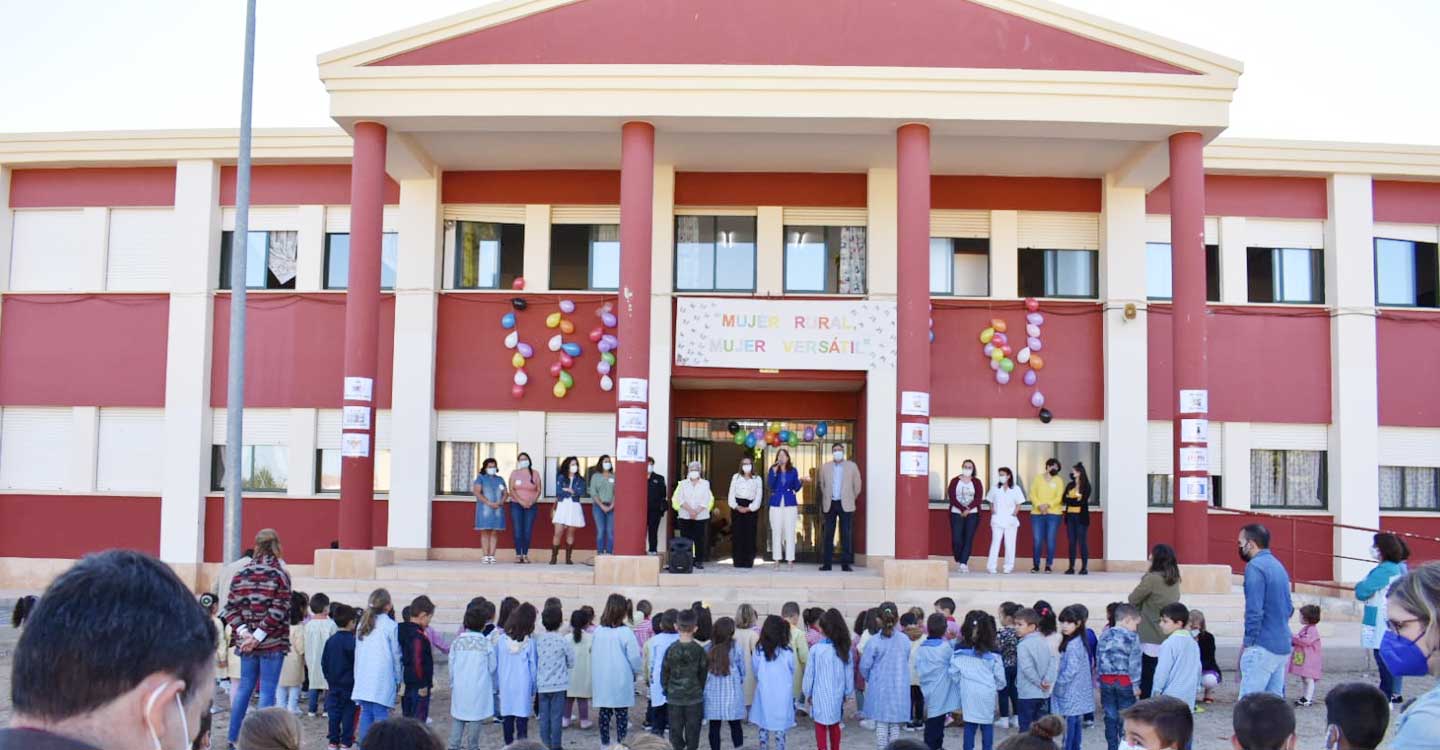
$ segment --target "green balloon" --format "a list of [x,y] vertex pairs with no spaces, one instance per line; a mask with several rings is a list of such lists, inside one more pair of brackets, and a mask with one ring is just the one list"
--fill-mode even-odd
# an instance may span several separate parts
[[602,360],[611,365],[615,365],[617,360],[613,352],[605,352],[601,354]]
[[748,434],[743,431],[738,431],[734,436],[734,443],[738,445],[743,445]]
[[568,371],[562,370],[559,376],[559,380],[568,389],[573,387],[574,383],[573,378]]
[[789,434],[788,445],[791,447],[797,447],[800,441],[799,437],[793,432]]
[[1000,361],[1000,369],[1007,373],[1012,372],[1015,366],[1014,361],[1007,357]]

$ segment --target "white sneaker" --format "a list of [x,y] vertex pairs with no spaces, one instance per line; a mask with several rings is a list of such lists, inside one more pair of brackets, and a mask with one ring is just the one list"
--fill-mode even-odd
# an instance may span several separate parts
[[870,731],[874,731],[876,726],[874,721],[870,719],[860,719],[859,724],[862,728]]
[[963,574],[969,574],[969,569],[967,564],[959,564],[959,571]]
[[987,568],[987,573],[991,575],[995,575],[998,571],[994,568]]

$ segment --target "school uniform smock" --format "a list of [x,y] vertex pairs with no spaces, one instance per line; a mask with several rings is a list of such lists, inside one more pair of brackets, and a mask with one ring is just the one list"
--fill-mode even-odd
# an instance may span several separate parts
[[497,667],[501,716],[531,717],[536,692],[538,664],[535,636],[519,641],[512,640],[506,635],[501,635],[497,642],[498,660]]
[[464,631],[451,645],[449,664],[452,718],[462,721],[478,721],[495,716],[495,688],[497,681],[498,657],[493,643],[486,636],[474,631]]
[[1052,711],[1065,717],[1080,716],[1095,712],[1094,688],[1088,652],[1082,639],[1077,638],[1072,640],[1059,655],[1060,663],[1052,694]]
[[803,677],[803,693],[810,701],[812,718],[816,724],[833,725],[843,722],[843,703],[855,690],[853,659],[848,663],[841,661],[832,641],[827,638],[818,642],[810,650]]
[[671,646],[680,641],[677,633],[659,633],[646,643],[651,650],[650,660],[648,666],[649,699],[652,706],[666,705],[666,697],[662,677],[662,670],[665,654]]
[[1007,683],[1003,654],[993,652],[979,653],[969,647],[953,650],[949,668],[950,677],[957,684],[960,697],[960,709],[966,722],[980,724],[993,724],[996,717],[996,695],[998,691],[1004,689]]
[[927,638],[915,653],[915,662],[927,718],[931,718],[956,711],[961,707],[961,696],[959,686],[950,676],[949,672],[951,660],[954,650],[944,638]]
[[862,716],[877,722],[894,723],[908,723],[911,719],[910,682],[910,669],[909,660],[911,640],[897,627],[889,637],[879,632],[865,644],[861,657],[860,670],[867,684]]
[[[735,635],[735,643],[740,648],[744,664],[750,664],[752,656],[757,647],[759,636],[757,631],[753,629],[737,628]],[[747,667],[743,682],[744,700],[746,706],[752,705],[756,685],[754,670]]]
[[363,701],[393,708],[398,690],[403,680],[402,657],[397,638],[398,625],[387,613],[375,617],[373,630],[363,637],[357,636],[355,655],[354,684],[350,697],[355,702]]
[[567,636],[568,640],[573,644],[575,657],[573,666],[570,672],[570,679],[568,688],[566,692],[568,698],[590,698],[592,694],[592,651],[593,637],[592,632],[582,632],[580,643],[575,643],[573,636]]
[[593,677],[592,704],[597,708],[629,708],[635,704],[635,678],[641,671],[641,658],[639,645],[632,630],[627,627],[607,627],[603,626],[594,631],[591,646],[591,666]]
[[795,711],[792,687],[796,664],[794,654],[789,648],[781,647],[775,651],[774,660],[767,660],[763,649],[757,647],[752,658],[752,666],[756,675],[757,687],[749,717],[750,722],[765,730],[772,731],[783,731],[795,725]]
[[[743,651],[738,645],[732,643],[729,650],[730,671],[728,675],[721,676],[715,674],[707,668],[704,690],[704,710],[703,719],[708,720],[742,720],[746,718],[746,705],[743,687],[747,671]],[[712,648],[707,644],[706,649],[707,655]]]
[[587,494],[587,486],[584,479],[577,476],[561,476],[557,478],[556,485],[557,500],[552,522],[556,525],[578,528],[583,528],[585,524],[584,514],[582,509],[580,499]]

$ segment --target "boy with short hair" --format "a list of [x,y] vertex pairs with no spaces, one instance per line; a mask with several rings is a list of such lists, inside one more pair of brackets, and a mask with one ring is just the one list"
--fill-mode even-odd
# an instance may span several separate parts
[[1136,703],[1121,714],[1124,720],[1124,736],[1127,743],[1138,750],[1184,750],[1191,745],[1194,729],[1194,721],[1190,708],[1178,699],[1168,696],[1156,696]]
[[695,611],[687,609],[679,612],[677,619],[678,640],[666,650],[661,670],[661,680],[665,691],[668,717],[671,724],[671,743],[674,750],[698,750],[700,729],[703,716],[704,691],[708,669],[707,651],[694,640],[697,623]]
[[1388,727],[1390,715],[1388,698],[1377,686],[1367,683],[1349,682],[1334,686],[1325,697],[1327,727],[1326,746],[1342,750],[1375,750],[1383,740]]
[[314,717],[319,716],[319,698],[321,691],[326,690],[328,685],[323,674],[322,663],[325,642],[338,630],[335,624],[331,619],[328,612],[330,601],[327,595],[322,592],[311,597],[309,605],[313,617],[304,626],[304,642],[306,646],[304,657],[309,686],[309,716]]
[[1245,695],[1234,705],[1232,726],[1234,731],[1230,742],[1235,750],[1295,750],[1297,743],[1295,714],[1290,704],[1281,697],[1270,693],[1262,692]]
[[1017,680],[1019,729],[1022,733],[1028,731],[1031,724],[1042,715],[1058,674],[1058,657],[1044,637],[1038,632],[1039,616],[1035,609],[1025,608],[1018,611],[1015,616],[1016,633],[1020,638],[1017,648]]
[[1108,750],[1116,750],[1123,735],[1122,713],[1138,700],[1142,666],[1142,649],[1137,632],[1140,616],[1138,609],[1127,603],[1120,603],[1114,609],[1115,626],[1106,629],[1099,638],[1097,646],[1097,661],[1107,746]]
[[328,750],[348,749],[354,745],[356,705],[351,699],[354,682],[354,668],[356,643],[355,634],[358,612],[353,608],[343,604],[336,604],[333,610],[333,622],[337,630],[325,643],[322,650],[321,673],[328,684],[325,706],[328,722]]
[[1152,695],[1168,695],[1181,700],[1193,710],[1199,687],[1201,667],[1199,646],[1188,629],[1189,611],[1185,605],[1176,602],[1165,606],[1160,613],[1159,628],[1166,637],[1161,647],[1154,675]]
[[918,674],[924,715],[924,739],[929,750],[941,750],[945,723],[950,714],[961,708],[960,684],[950,677],[950,661],[955,652],[950,643],[945,640],[947,622],[944,613],[936,612],[928,616],[926,623],[927,638],[915,653],[915,668]]
[[946,620],[946,631],[944,636],[945,640],[953,640],[959,636],[961,631],[961,625],[954,616],[956,604],[953,598],[946,596],[938,599],[933,603],[936,612],[943,615]]
[[406,609],[406,620],[398,626],[397,637],[401,651],[404,685],[404,694],[402,698],[402,712],[405,717],[415,718],[423,723],[428,717],[429,700],[434,674],[432,646],[425,632],[434,614],[435,606],[428,596],[421,595],[416,597]]
[[808,659],[809,649],[801,617],[801,609],[796,601],[787,601],[782,605],[781,616],[789,625],[790,645],[796,660],[796,668],[793,681],[793,696],[797,711],[808,715],[808,709],[804,706],[803,676]]
[[494,718],[496,707],[495,694],[498,660],[495,643],[483,633],[494,607],[484,601],[470,603],[463,616],[462,633],[452,642],[449,663],[451,698],[450,702],[451,732],[448,750],[479,750],[480,738],[485,724]]

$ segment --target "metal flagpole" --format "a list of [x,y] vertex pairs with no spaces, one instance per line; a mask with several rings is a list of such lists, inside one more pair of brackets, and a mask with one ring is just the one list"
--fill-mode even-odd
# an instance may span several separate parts
[[225,468],[224,562],[229,563],[239,558],[242,550],[243,414],[247,287],[248,221],[251,169],[251,130],[256,14],[256,0],[247,0],[238,162],[236,177],[236,216],[231,245],[230,272],[231,300],[227,382],[227,426]]

